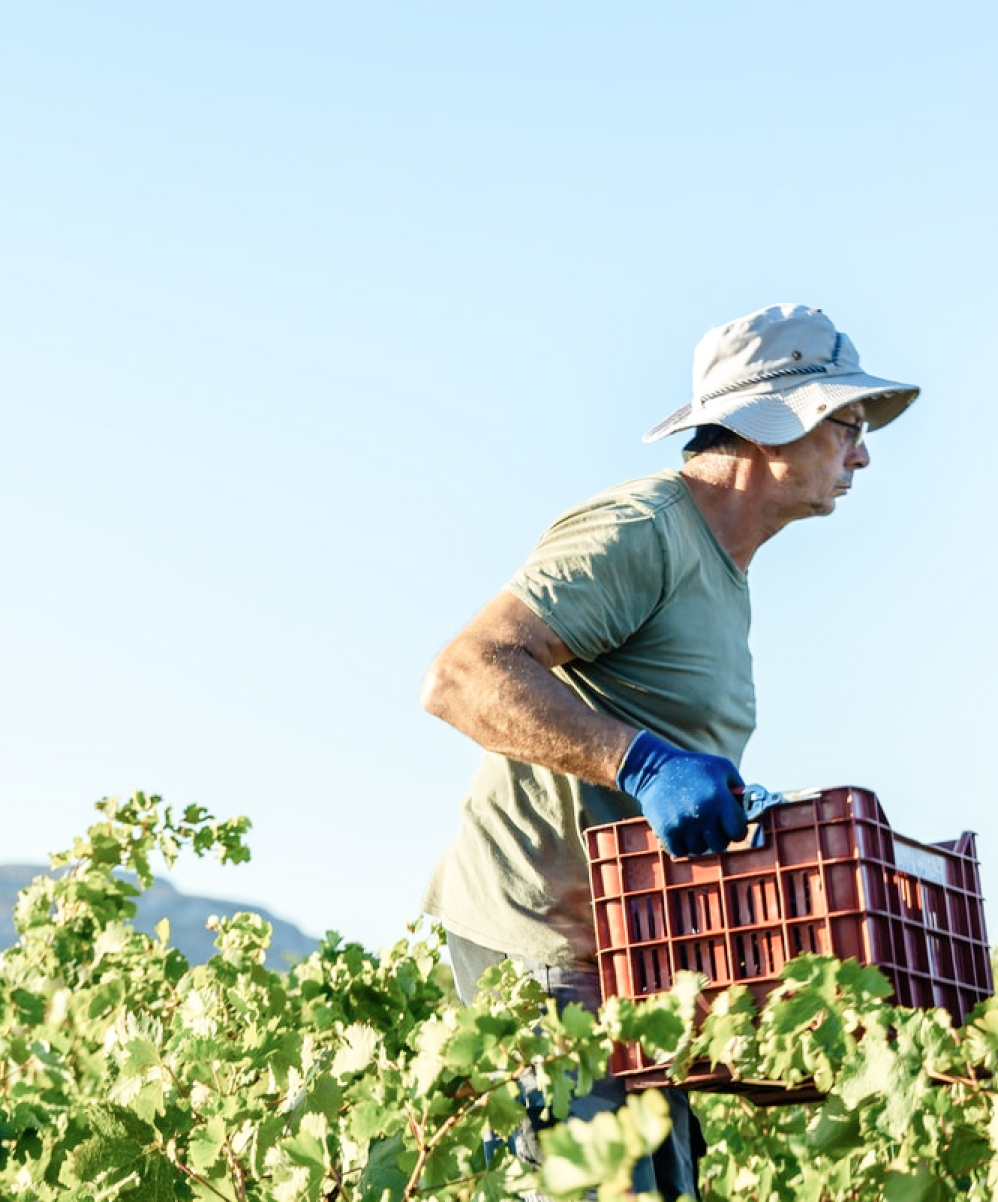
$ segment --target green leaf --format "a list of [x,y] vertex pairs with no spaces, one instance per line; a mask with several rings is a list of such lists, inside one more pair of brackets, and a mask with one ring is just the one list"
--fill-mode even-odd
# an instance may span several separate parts
[[990,1145],[986,1132],[967,1123],[958,1122],[952,1127],[944,1152],[944,1161],[948,1175],[952,1176],[959,1173],[968,1171],[987,1162],[990,1154]]
[[389,1134],[401,1125],[402,1116],[400,1111],[375,1101],[366,1101],[351,1106],[346,1116],[346,1128],[353,1139],[361,1143]]
[[36,1026],[44,1021],[47,1002],[45,997],[19,987],[13,989],[10,994],[10,999],[17,1009],[19,1022],[27,1026]]
[[650,1090],[628,1096],[625,1117],[631,1126],[637,1144],[633,1143],[627,1124],[625,1124],[625,1133],[634,1151],[641,1156],[651,1153],[659,1147],[673,1128],[667,1100],[659,1090]]
[[145,1160],[141,1170],[139,1184],[123,1195],[127,1202],[173,1202],[187,1194],[181,1176],[161,1154]]
[[354,1023],[344,1032],[343,1043],[336,1053],[331,1066],[331,1071],[334,1077],[342,1077],[349,1074],[361,1072],[368,1068],[376,1056],[380,1041],[378,1032],[367,1023]]
[[151,1067],[160,1067],[160,1057],[159,1050],[151,1040],[144,1038],[128,1040],[124,1045],[124,1056],[119,1065],[120,1072],[126,1076],[141,1074]]
[[832,1095],[820,1108],[816,1118],[808,1129],[807,1145],[817,1155],[830,1155],[836,1158],[862,1147],[863,1139],[860,1130],[860,1118],[858,1110],[847,1108],[842,1098]]
[[227,1131],[224,1119],[220,1116],[215,1116],[195,1128],[190,1137],[188,1153],[191,1167],[199,1173],[204,1173],[216,1163],[222,1154],[226,1141]]
[[158,1115],[165,1114],[165,1091],[162,1077],[157,1073],[144,1082],[139,1078],[120,1078],[111,1089],[109,1096],[112,1101],[122,1104],[146,1122],[152,1123]]
[[832,961],[836,967],[836,981],[841,992],[864,1002],[873,999],[885,999],[890,997],[893,992],[893,987],[881,969],[874,965],[861,965],[856,959],[850,958],[840,963]]
[[87,1018],[95,1019],[120,1006],[126,994],[126,984],[123,978],[111,978],[104,981],[90,993],[87,1009]]
[[424,1095],[429,1091],[447,1066],[448,1060],[445,1051],[454,1029],[435,1016],[423,1024],[416,1041],[418,1051],[411,1064],[411,1071],[414,1078],[417,1094]]
[[541,1134],[545,1156],[540,1175],[544,1190],[559,1198],[580,1197],[588,1190],[603,1183],[619,1181],[625,1162],[625,1141],[616,1116],[608,1112],[598,1113],[588,1124],[576,1118]]
[[562,1009],[560,1016],[565,1033],[572,1039],[584,1039],[591,1035],[596,1021],[595,1016],[589,1011],[577,1003],[570,1003]]
[[378,1200],[382,1202],[399,1202],[409,1182],[409,1175],[404,1162],[401,1136],[396,1135],[372,1144],[358,1184],[358,1198],[365,1200]]
[[791,961],[757,1022],[752,996],[742,985],[717,996],[699,1030],[701,979],[694,973],[677,978],[674,989],[640,1002],[614,998],[594,1017],[573,1004],[557,1012],[539,985],[509,963],[486,973],[477,1005],[460,1008],[440,959],[441,935],[428,945],[401,940],[377,956],[333,934],[305,961],[278,975],[264,965],[270,926],[250,913],[217,922],[219,955],[191,970],[161,925],[158,943],[136,933],[127,920],[136,890],[115,865],[145,873],[157,844],[167,858],[187,849],[238,858],[245,823],[223,824],[196,805],[178,817],[151,794],[103,802],[100,821],[61,858],[69,872],[35,880],[17,902],[20,942],[0,956],[0,1197],[36,1202],[225,1200],[401,1202],[405,1196],[441,1202],[501,1202],[533,1191],[569,1199],[594,1189],[605,1202],[630,1190],[634,1165],[669,1129],[657,1090],[633,1094],[621,1112],[549,1128],[548,1180],[529,1176],[503,1146],[486,1166],[481,1144],[485,1125],[502,1141],[525,1115],[516,1077],[533,1069],[552,1119],[601,1077],[610,1041],[641,1041],[679,1077],[694,1058],[717,1060],[743,1079],[770,1076],[788,1086],[809,1078],[828,1092],[824,1105],[756,1108],[746,1098],[704,1094],[696,1100],[710,1143],[703,1165],[704,1196],[719,1202],[957,1202],[993,1202],[998,1195],[998,1001],[983,1002],[958,1031],[943,1009],[914,1010],[885,1005],[885,980],[876,968],[814,955]]
[[94,1182],[100,1175],[111,1170],[132,1164],[142,1154],[142,1145],[133,1140],[110,1140],[101,1136],[95,1136],[85,1141],[72,1150],[70,1159],[73,1171],[78,1179],[83,1182]]
[[158,1138],[154,1128],[126,1109],[112,1104],[107,1104],[91,1111],[92,1127],[96,1133],[71,1150],[68,1164],[81,1182],[93,1182],[100,1179],[120,1180],[137,1173],[148,1198],[161,1198],[167,1179],[175,1185],[175,1175],[157,1146]]
[[512,1134],[521,1124],[526,1114],[526,1109],[520,1098],[519,1091],[511,1084],[505,1089],[496,1089],[491,1091],[485,1106],[485,1114],[490,1125],[496,1135],[505,1138]]
[[658,1090],[649,1091],[629,1095],[626,1105],[616,1113],[603,1111],[588,1122],[573,1117],[565,1123],[540,1133],[540,1140],[545,1156],[539,1175],[543,1190],[558,1198],[579,1198],[591,1188],[601,1187],[601,1198],[626,1194],[632,1189],[632,1172],[639,1159],[653,1152],[672,1130],[667,1103]]
[[972,1060],[992,1070],[998,1065],[998,1002],[994,999],[990,999],[968,1027],[966,1033],[966,1041],[969,1054]]
[[941,1181],[924,1165],[920,1165],[913,1175],[894,1173],[888,1174],[883,1196],[885,1202],[946,1202],[952,1196]]
[[767,1008],[773,1031],[777,1034],[795,1034],[804,1028],[809,1027],[827,1012],[828,1004],[820,989],[802,988],[794,992],[773,999]]
[[302,1118],[299,1130],[295,1135],[281,1141],[280,1148],[297,1164],[304,1165],[320,1173],[324,1171],[328,1160],[325,1143],[328,1127],[325,1116],[318,1114],[305,1114]]
[[730,1068],[735,1076],[744,1075],[741,1070],[754,1075],[758,1058],[756,1034],[757,1008],[754,997],[745,986],[733,986],[715,997],[693,1047],[693,1055],[699,1057],[706,1056],[713,1067],[721,1063]]
[[853,1063],[844,1069],[836,1088],[848,1108],[854,1108],[869,1100],[882,1100],[888,1129],[897,1139],[903,1136],[921,1100],[912,1075],[906,1069],[895,1048],[880,1040],[864,1040]]
[[279,1166],[275,1173],[270,1192],[273,1202],[300,1202],[313,1196],[312,1183],[312,1176],[308,1168],[300,1165]]

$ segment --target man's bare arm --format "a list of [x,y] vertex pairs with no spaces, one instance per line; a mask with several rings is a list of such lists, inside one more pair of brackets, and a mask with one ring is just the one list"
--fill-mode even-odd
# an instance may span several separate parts
[[496,596],[454,639],[432,663],[424,682],[420,700],[427,711],[461,730],[487,750],[577,776],[593,783],[614,786],[618,767],[638,729],[588,708],[551,670],[574,658],[565,643],[519,599],[505,591]]

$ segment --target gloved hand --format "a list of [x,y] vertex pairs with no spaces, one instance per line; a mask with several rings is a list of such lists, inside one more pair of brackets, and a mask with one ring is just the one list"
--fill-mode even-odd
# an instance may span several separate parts
[[748,831],[744,808],[731,790],[745,785],[736,768],[729,760],[715,755],[682,751],[647,731],[642,731],[633,740],[624,757],[617,774],[616,787],[637,800],[647,821],[673,857],[721,851],[731,842],[743,839]]

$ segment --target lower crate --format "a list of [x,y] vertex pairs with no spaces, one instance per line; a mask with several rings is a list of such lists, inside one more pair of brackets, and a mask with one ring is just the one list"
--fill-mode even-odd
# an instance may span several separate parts
[[[761,816],[761,846],[740,845],[720,854],[672,860],[643,819],[627,820],[586,830],[599,971],[603,996],[638,998],[669,989],[677,972],[690,969],[707,977],[703,1003],[733,984],[747,984],[761,1004],[787,960],[807,951],[878,966],[892,983],[897,1004],[919,1008],[944,1007],[960,1025],[974,1005],[992,993],[991,969],[974,835],[968,832],[953,841],[924,845],[894,834],[873,792],[846,786],[822,791],[816,799],[775,806]],[[686,1088],[748,1092],[761,1101],[805,1100],[805,1094],[732,1083],[726,1071],[702,1065],[683,1083]],[[610,1069],[639,1089],[668,1082],[666,1067],[650,1062],[637,1046],[616,1050]]]

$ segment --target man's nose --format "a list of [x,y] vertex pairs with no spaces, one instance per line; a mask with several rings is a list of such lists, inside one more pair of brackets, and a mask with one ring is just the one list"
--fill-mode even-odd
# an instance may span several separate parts
[[870,465],[870,455],[867,447],[865,441],[861,441],[854,447],[850,449],[850,453],[847,459],[847,466],[854,470],[864,468]]

